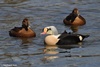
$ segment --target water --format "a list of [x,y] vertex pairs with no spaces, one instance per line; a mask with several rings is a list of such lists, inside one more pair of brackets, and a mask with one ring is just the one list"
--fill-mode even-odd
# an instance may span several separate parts
[[[54,67],[95,67],[93,66],[99,67],[100,65],[100,33],[99,35],[100,31],[100,9],[100,1],[98,0],[56,0],[0,0],[0,67],[7,67],[5,66],[12,67]],[[63,22],[62,21],[76,6],[79,10],[81,15],[86,18],[87,24],[81,27],[80,28],[78,32],[84,34],[90,34],[90,37],[86,39],[85,39],[83,43],[79,45],[67,46],[61,46],[60,48],[56,46],[45,46],[43,42],[45,36],[40,35],[40,34],[45,26],[49,26],[52,25],[56,26],[59,32],[60,33],[61,33],[65,30],[70,31],[69,27],[64,26]],[[27,40],[25,40],[18,38],[10,37],[8,31],[14,27],[17,26],[21,26],[21,24],[22,20],[26,17],[30,20],[31,24],[31,28],[36,32],[37,36],[36,38],[31,38]]]

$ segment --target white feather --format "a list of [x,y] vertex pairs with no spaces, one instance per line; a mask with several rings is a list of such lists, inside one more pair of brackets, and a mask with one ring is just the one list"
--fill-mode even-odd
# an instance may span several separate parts
[[83,39],[83,37],[81,36],[79,36],[80,41],[84,40]]
[[54,37],[58,39],[58,38],[60,35],[59,33],[58,35],[54,35]]

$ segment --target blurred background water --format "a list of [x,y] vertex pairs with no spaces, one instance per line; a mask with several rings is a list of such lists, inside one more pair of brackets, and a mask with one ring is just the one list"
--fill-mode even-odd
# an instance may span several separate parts
[[[0,0],[0,67],[12,66],[13,67],[53,67],[100,67],[100,0]],[[74,8],[78,8],[82,16],[85,17],[86,21],[87,21],[86,25],[79,27],[79,31],[78,32],[82,34],[89,34],[90,36],[89,38],[85,39],[82,45],[65,46],[61,46],[61,48],[59,48],[56,46],[45,46],[43,41],[45,36],[41,35],[40,34],[45,26],[49,26],[52,25],[56,26],[59,32],[60,33],[61,33],[65,30],[70,31],[69,27],[67,27],[63,24],[63,20]],[[35,31],[37,35],[36,38],[31,38],[27,40],[18,38],[10,37],[8,31],[14,27],[17,26],[21,26],[21,24],[22,20],[26,17],[27,17],[31,23],[31,28]]]

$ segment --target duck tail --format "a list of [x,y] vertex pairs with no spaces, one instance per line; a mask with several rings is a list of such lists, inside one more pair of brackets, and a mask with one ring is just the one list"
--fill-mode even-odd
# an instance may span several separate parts
[[90,36],[91,35],[83,35],[83,38],[86,38]]

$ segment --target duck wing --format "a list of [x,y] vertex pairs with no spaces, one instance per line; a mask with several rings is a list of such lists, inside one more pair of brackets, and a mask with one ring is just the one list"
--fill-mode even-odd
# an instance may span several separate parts
[[67,34],[66,36],[65,34],[65,37],[59,39],[59,41],[55,44],[60,45],[64,45],[69,44],[67,45],[71,44],[75,44],[79,42],[80,42],[80,40],[78,36],[74,35]]
[[62,35],[58,37],[59,39],[59,41],[55,44],[60,45],[72,44],[76,44],[83,41],[85,37],[86,38],[90,36],[91,35],[85,35],[79,34],[67,33],[68,34],[64,33]]
[[66,20],[71,22],[72,23],[75,19],[77,16],[77,14],[74,14],[73,13],[69,14],[66,18]]
[[21,27],[15,27],[9,31],[9,35],[15,37],[16,37],[17,33],[23,28]]
[[15,28],[11,29],[13,31],[18,32],[23,28],[21,27],[13,27]]

